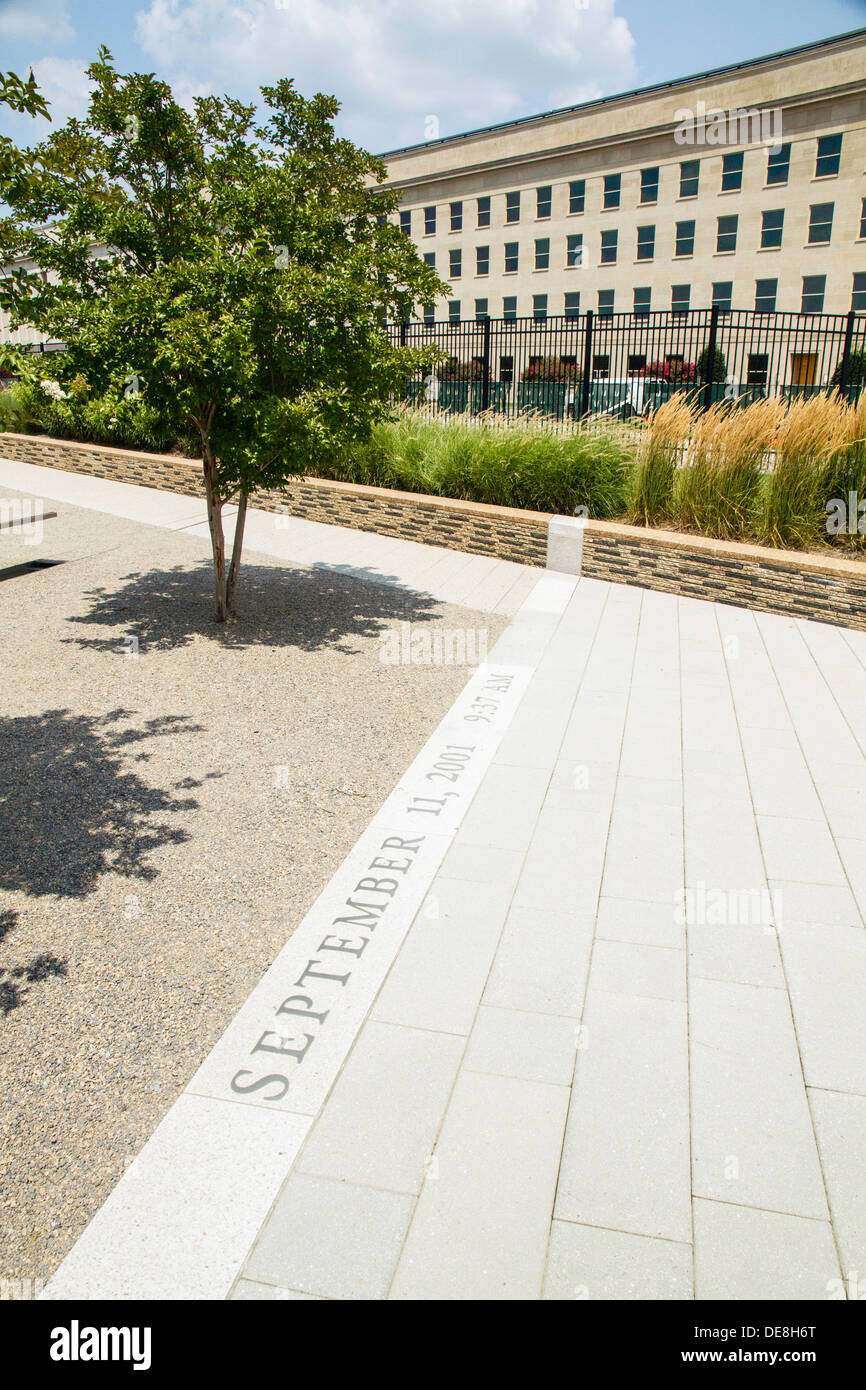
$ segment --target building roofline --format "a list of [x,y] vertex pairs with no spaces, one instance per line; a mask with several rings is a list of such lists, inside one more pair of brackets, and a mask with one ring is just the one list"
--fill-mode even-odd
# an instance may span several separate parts
[[807,44],[693,74],[688,76],[618,93],[584,102],[510,120],[436,139],[394,149],[380,153],[377,157],[384,160],[397,155],[449,145],[476,137],[570,114],[589,110],[617,102],[690,85],[697,81],[729,74],[803,54],[816,51],[857,38],[866,38],[866,27],[858,29]]

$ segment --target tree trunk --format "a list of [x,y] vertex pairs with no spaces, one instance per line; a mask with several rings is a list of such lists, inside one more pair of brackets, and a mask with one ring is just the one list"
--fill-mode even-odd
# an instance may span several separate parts
[[208,518],[212,544],[214,576],[215,616],[216,622],[224,622],[228,614],[226,566],[225,563],[225,542],[222,521],[222,504],[216,491],[217,475],[216,462],[208,444],[203,445],[203,467],[206,491]]
[[235,615],[235,591],[243,544],[244,532],[248,498],[246,493],[241,493],[237,513],[231,563],[229,571],[227,587],[227,605],[229,614]]

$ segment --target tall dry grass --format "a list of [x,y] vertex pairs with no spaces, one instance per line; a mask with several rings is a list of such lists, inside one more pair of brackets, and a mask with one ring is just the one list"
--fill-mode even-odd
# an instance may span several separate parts
[[637,524],[658,525],[673,519],[674,505],[674,485],[678,467],[694,427],[697,405],[684,393],[676,393],[653,413],[648,423],[633,475],[629,509],[630,519]]
[[676,524],[722,539],[751,537],[758,533],[764,461],[784,412],[783,403],[772,397],[737,409],[728,401],[720,401],[706,411],[695,411],[686,466],[680,470],[675,481],[673,507]]
[[777,431],[772,466],[766,477],[761,518],[761,539],[775,546],[807,548],[827,541],[827,522],[828,485],[838,470],[843,453],[852,442],[852,410],[838,395],[815,395],[810,398],[792,403],[782,417]]

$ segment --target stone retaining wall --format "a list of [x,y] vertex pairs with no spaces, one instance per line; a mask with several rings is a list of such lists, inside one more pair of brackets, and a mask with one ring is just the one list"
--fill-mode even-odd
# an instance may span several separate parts
[[[828,622],[866,630],[866,562],[798,552],[790,552],[591,520],[583,535],[581,573],[588,576]],[[542,567],[546,565],[548,514],[308,478],[290,484],[285,493],[255,493],[251,505],[325,523],[345,526]],[[176,456],[141,453],[6,432],[0,436],[0,457],[198,496],[204,495],[199,463]]]

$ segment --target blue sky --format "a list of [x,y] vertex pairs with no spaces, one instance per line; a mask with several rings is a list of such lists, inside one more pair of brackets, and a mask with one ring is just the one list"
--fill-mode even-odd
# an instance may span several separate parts
[[[441,136],[689,74],[866,26],[865,0],[726,0],[720,4],[685,0],[130,0],[0,0],[0,67],[22,72],[32,65],[59,121],[86,107],[85,66],[102,42],[111,49],[121,70],[153,70],[170,82],[182,101],[209,90],[253,97],[259,85],[287,74],[303,92],[331,91],[342,100],[341,131],[377,152],[424,140],[437,130]],[[37,138],[37,124],[4,114],[0,128],[23,139]]]

